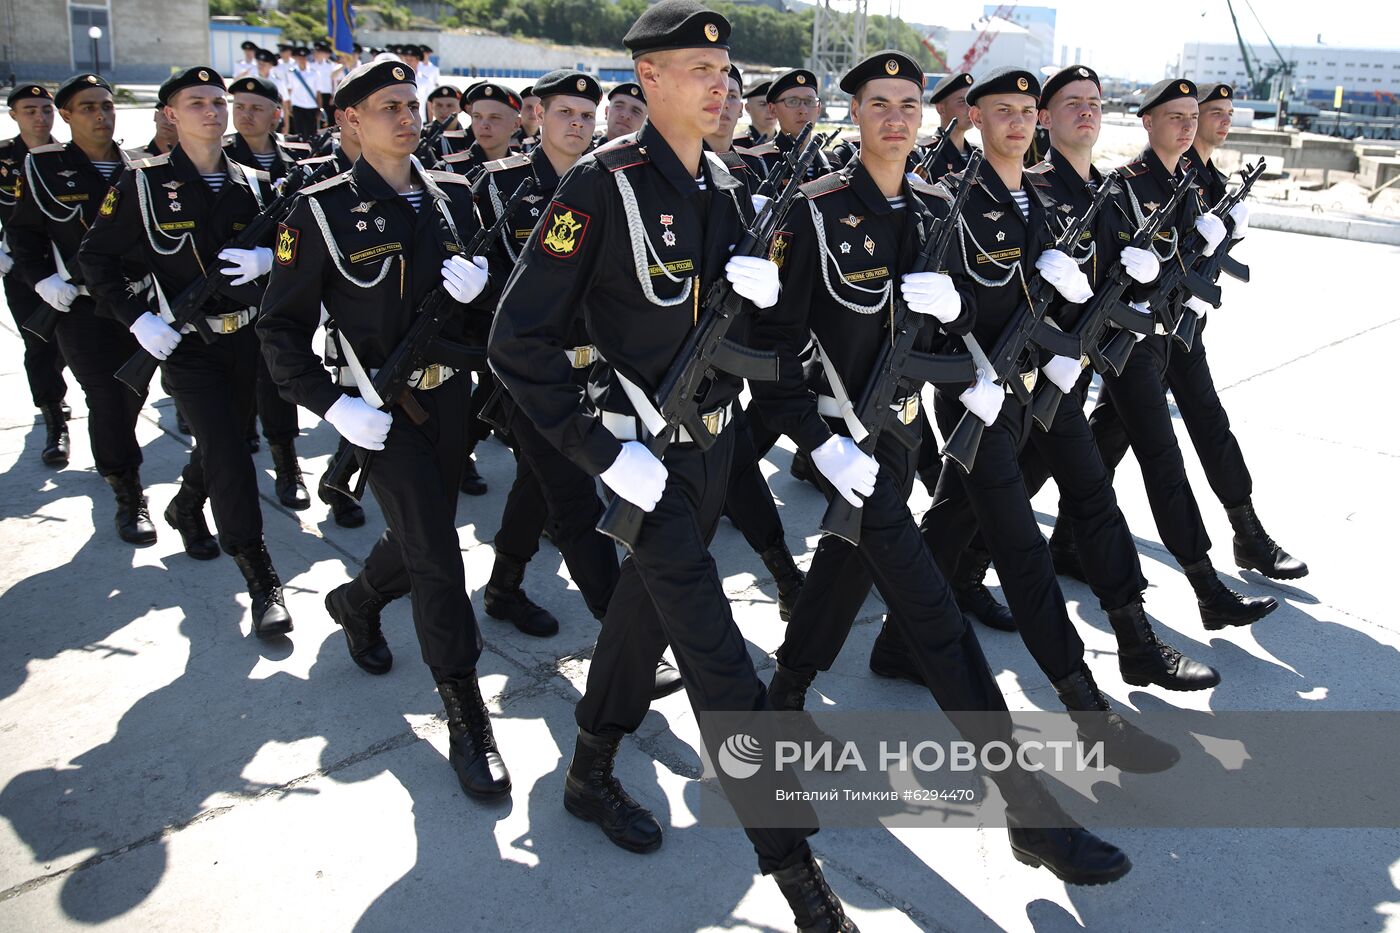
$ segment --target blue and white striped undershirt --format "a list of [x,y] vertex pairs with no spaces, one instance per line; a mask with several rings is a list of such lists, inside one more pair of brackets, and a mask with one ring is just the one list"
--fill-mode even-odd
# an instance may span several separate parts
[[118,161],[96,161],[92,163],[94,168],[106,179],[110,180],[122,164]]
[[1029,221],[1029,197],[1027,192],[1023,189],[1010,191],[1011,196],[1024,220]]
[[220,172],[214,173],[201,173],[202,177],[212,192],[216,194],[222,189],[225,179],[225,173]]

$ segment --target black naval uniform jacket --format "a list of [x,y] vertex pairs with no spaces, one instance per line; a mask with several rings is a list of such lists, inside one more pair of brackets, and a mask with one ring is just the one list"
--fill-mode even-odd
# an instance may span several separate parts
[[[310,144],[280,139],[273,133],[272,140],[275,157],[267,171],[273,181],[277,181],[287,175],[292,165],[299,160],[314,156]],[[235,162],[253,169],[261,169],[262,167],[247,142],[241,134],[233,133],[225,136],[223,148],[228,158]]]
[[[380,367],[405,336],[423,299],[442,282],[441,264],[475,235],[480,226],[465,179],[451,173],[425,170],[419,175],[426,192],[417,212],[362,158],[350,170],[304,190],[276,235],[273,269],[259,316],[258,331],[271,374],[283,397],[322,416],[344,394],[311,347],[323,303],[342,340],[348,340],[366,371]],[[489,284],[471,305],[464,306],[441,336],[446,340],[463,344],[466,316],[488,314],[494,298]]]
[[[1120,177],[1124,178],[1126,195],[1133,221],[1140,225],[1159,205],[1169,200],[1175,181],[1186,168],[1185,159],[1173,170],[1169,171],[1151,148],[1147,146],[1139,156],[1120,169]],[[1195,219],[1206,210],[1199,176],[1193,184],[1194,191],[1185,196],[1172,217],[1163,226],[1154,239],[1153,249],[1162,264],[1178,261],[1179,242],[1193,231]],[[1179,293],[1174,300],[1180,302],[1184,300]]]
[[[772,169],[775,164],[793,150],[796,141],[794,136],[780,132],[770,141],[750,149],[744,154],[758,157],[762,160],[765,174]],[[805,180],[814,180],[832,172],[834,168],[826,152],[818,152],[807,173]],[[773,194],[770,192],[760,192],[766,194]]]
[[[30,150],[24,168],[24,191],[20,202],[6,227],[6,234],[16,263],[14,273],[31,288],[58,270],[72,285],[83,286],[85,281],[78,257],[81,241],[96,218],[107,191],[120,180],[126,169],[120,166],[110,182],[75,144],[54,143]],[[141,277],[138,265],[128,263],[128,274],[133,280]],[[94,308],[89,298],[80,296],[75,307]],[[55,249],[64,266],[59,269],[55,256]]]
[[[1186,166],[1196,166],[1197,176],[1203,199],[1202,204],[1207,209],[1216,204],[1228,194],[1228,184],[1229,176],[1224,173],[1214,164],[1213,159],[1204,159],[1199,151],[1192,147],[1183,155],[1182,160]],[[1227,228],[1228,233],[1232,234],[1234,229],[1234,220],[1227,216],[1222,218]],[[1228,235],[1226,242],[1222,244],[1222,249],[1228,242]]]
[[447,170],[466,177],[469,184],[475,184],[480,177],[487,163],[491,161],[478,143],[474,142],[464,150],[443,157],[441,168]]
[[746,157],[732,146],[728,151],[715,154],[733,176],[743,183],[750,195],[758,193],[758,189],[762,182],[764,177],[760,172],[762,167],[762,160],[750,157]]
[[[722,275],[730,250],[753,213],[746,189],[711,152],[700,160],[705,187],[702,191],[659,132],[648,121],[638,133],[587,155],[565,174],[505,288],[489,344],[491,366],[517,403],[550,442],[592,476],[604,472],[617,458],[622,443],[583,407],[582,391],[571,378],[571,366],[562,349],[576,344],[579,319],[607,366],[596,369],[595,404],[604,410],[629,415],[635,414],[611,370],[619,371],[645,391],[654,392],[694,324],[708,286]],[[739,394],[742,380],[720,373],[705,389],[698,405],[704,414],[730,405]],[[630,224],[624,191],[631,191],[635,225]],[[743,342],[742,322],[728,333]]]
[[[486,254],[493,273],[502,282],[507,280],[540,218],[545,212],[559,182],[559,177],[542,149],[538,149],[530,155],[515,154],[485,164],[472,189],[483,227],[494,224],[504,206],[521,182],[532,176],[536,181],[536,188],[517,209],[509,224],[486,246]],[[490,321],[486,320],[479,325],[473,321],[472,343],[483,346],[489,334]],[[587,345],[588,341],[580,320],[577,330],[578,340],[570,347]]]
[[0,142],[0,226],[6,225],[18,204],[23,188],[22,176],[24,163],[29,149],[22,137],[17,136]]
[[[218,194],[213,192],[178,144],[169,154],[133,161],[104,197],[96,219],[80,245],[79,260],[86,283],[102,309],[128,327],[147,310],[159,314],[158,302],[147,298],[124,268],[123,258],[136,246],[142,261],[169,302],[174,303],[182,291],[204,275],[224,265],[216,256],[274,197],[269,176],[223,157],[225,180]],[[208,316],[237,312],[259,304],[265,282],[262,278],[235,288],[227,277],[215,272],[218,291],[203,309]],[[272,246],[270,235],[259,246]]]
[[[945,148],[943,154],[935,164],[931,166],[928,179],[931,183],[936,182],[944,176],[951,173],[961,172],[967,166],[967,161],[976,147],[964,140],[964,147],[961,151],[951,145]],[[923,159],[923,154],[915,153],[921,163]]]
[[[818,411],[816,393],[833,396],[822,366],[815,371],[821,374],[804,382],[804,349],[813,337],[853,402],[862,395],[881,347],[888,340],[900,276],[910,271],[917,254],[938,223],[906,179],[902,187],[905,207],[894,209],[858,158],[839,171],[804,185],[773,245],[770,257],[780,265],[783,285],[777,306],[756,316],[753,326],[753,344],[778,351],[781,376],[777,382],[752,384],[752,390],[766,422],[808,452],[824,443],[833,433]],[[938,323],[928,320],[921,329],[917,349],[928,352],[934,350]],[[952,333],[965,333],[969,317],[966,311],[945,328]],[[921,388],[910,384],[904,395],[913,395]]]

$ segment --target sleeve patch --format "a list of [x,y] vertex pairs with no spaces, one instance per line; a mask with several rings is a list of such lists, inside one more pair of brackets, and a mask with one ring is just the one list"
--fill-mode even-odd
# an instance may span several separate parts
[[583,244],[591,219],[590,215],[554,201],[544,220],[540,225],[540,245],[546,253],[557,258],[570,258],[576,255]]
[[776,233],[770,249],[769,258],[781,271],[785,261],[787,249],[791,236],[789,231],[781,230]]
[[296,262],[299,243],[300,231],[279,222],[275,248],[275,257],[278,264],[285,266],[294,266]]
[[115,211],[118,203],[119,195],[118,190],[116,186],[110,187],[99,208],[99,215],[105,217],[111,216]]

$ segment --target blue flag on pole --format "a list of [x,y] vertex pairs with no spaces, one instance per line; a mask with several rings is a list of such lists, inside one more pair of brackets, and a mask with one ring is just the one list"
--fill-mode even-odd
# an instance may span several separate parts
[[353,54],[355,19],[353,5],[349,0],[327,0],[327,31],[334,51],[338,53]]

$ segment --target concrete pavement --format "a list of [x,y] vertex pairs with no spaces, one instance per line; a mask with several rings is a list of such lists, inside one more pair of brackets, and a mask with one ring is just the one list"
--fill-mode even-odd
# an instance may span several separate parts
[[[316,929],[789,929],[791,916],[772,882],[759,877],[742,833],[697,826],[698,731],[683,693],[659,702],[619,757],[621,780],[667,827],[665,846],[650,857],[625,853],[564,812],[559,799],[595,628],[550,546],[529,568],[528,591],[564,622],[557,638],[534,641],[481,614],[479,590],[491,570],[491,542],[514,465],[494,440],[478,453],[490,495],[460,502],[460,541],[487,647],[480,672],[515,786],[511,801],[494,808],[464,798],[445,762],[446,730],[429,675],[417,657],[406,601],[386,610],[385,631],[397,658],[392,674],[373,679],[353,667],[320,599],[353,571],[382,526],[374,505],[365,529],[337,529],[320,503],[297,515],[275,504],[268,453],[258,454],[267,537],[297,625],[290,638],[264,643],[248,636],[247,599],[232,561],[191,562],[162,522],[158,545],[136,551],[115,541],[110,493],[92,468],[81,393],[72,379],[73,462],[56,473],[38,462],[43,433],[28,403],[12,321],[4,315],[0,356],[0,528],[0,929]],[[1249,631],[1203,632],[1186,582],[1160,544],[1131,457],[1115,484],[1152,584],[1147,603],[1165,639],[1223,672],[1221,687],[1189,696],[1126,687],[1117,675],[1112,634],[1086,586],[1062,581],[1101,686],[1119,703],[1141,709],[1400,709],[1400,642],[1383,549],[1399,519],[1400,439],[1390,400],[1400,321],[1392,285],[1400,248],[1259,230],[1237,252],[1255,271],[1252,285],[1227,284],[1227,301],[1205,330],[1217,381],[1255,476],[1256,503],[1269,531],[1314,570],[1292,585],[1234,573],[1228,524],[1179,430],[1192,480],[1215,543],[1213,558],[1241,592],[1278,596],[1281,609]],[[1400,911],[1400,835],[1386,830],[1113,831],[1136,869],[1109,888],[1072,889],[1012,861],[1001,830],[822,831],[813,841],[832,885],[864,930],[1383,929]],[[782,635],[772,582],[735,530],[724,524],[713,549],[755,663],[766,680]],[[927,708],[926,691],[876,680],[864,666],[884,608],[871,596],[835,669],[818,679],[812,703],[857,710]],[[139,424],[153,514],[171,498],[185,449],[167,398],[154,397]],[[1012,708],[1058,708],[1053,692],[1014,635],[978,631]],[[788,476],[786,447],[766,467],[795,552],[807,563],[823,502]],[[303,412],[302,461],[314,481],[335,445],[333,432]],[[1048,532],[1056,504],[1050,489],[1034,502]]]

